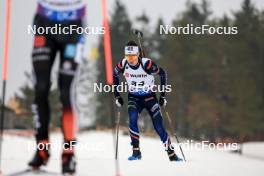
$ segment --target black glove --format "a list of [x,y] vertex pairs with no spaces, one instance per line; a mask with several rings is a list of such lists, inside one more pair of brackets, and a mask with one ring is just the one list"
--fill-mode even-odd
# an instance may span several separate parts
[[159,104],[160,106],[164,106],[165,107],[167,103],[166,97],[165,96],[161,96],[159,100]]
[[122,107],[124,103],[123,98],[121,96],[117,96],[119,97],[116,97],[116,102],[115,102],[118,107]]

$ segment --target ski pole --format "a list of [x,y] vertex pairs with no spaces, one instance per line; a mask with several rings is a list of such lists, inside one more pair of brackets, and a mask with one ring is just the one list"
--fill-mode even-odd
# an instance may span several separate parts
[[2,97],[1,112],[0,119],[1,117],[0,124],[0,174],[2,174],[1,168],[2,154],[2,149],[3,135],[4,125],[5,111],[5,106],[6,88],[7,76],[8,58],[9,42],[10,24],[11,5],[11,0],[7,0],[6,3],[6,22],[5,35],[4,52],[3,73],[2,77],[3,75],[2,81],[3,79],[2,88]]
[[115,176],[120,176],[119,157],[118,159],[118,146],[119,134],[120,112],[119,110],[116,118],[115,113],[115,108],[113,104],[114,95],[112,94],[111,93],[111,98],[109,98],[111,118],[112,135],[113,137],[113,145],[115,161]]
[[143,32],[140,31],[136,29],[134,29],[133,32],[137,37],[138,41],[141,51],[142,58],[143,57],[145,57],[145,54],[143,50],[141,39],[143,39]]
[[164,110],[169,123],[169,125],[171,132],[174,136],[175,137],[177,142],[179,145],[180,150],[184,160],[186,163],[186,159],[183,151],[178,138],[176,132],[174,130],[172,123],[172,121],[168,112],[165,108],[164,106]]
[[120,175],[119,164],[118,152],[119,140],[119,135],[120,119],[121,114],[120,110],[121,112],[120,108],[117,113],[116,126],[116,135],[115,150],[115,157],[116,165],[116,169],[117,173],[116,171],[116,176],[119,176]]
[[115,148],[116,146],[115,152],[116,150],[115,154],[115,158],[117,161],[118,157],[118,151],[119,137],[119,133],[120,119],[120,112],[119,110],[117,114],[116,125],[116,143]]

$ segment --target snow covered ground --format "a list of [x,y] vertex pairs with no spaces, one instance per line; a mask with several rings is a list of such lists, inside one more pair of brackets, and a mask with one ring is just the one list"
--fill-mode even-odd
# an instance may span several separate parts
[[[257,158],[242,156],[228,152],[207,150],[203,151],[187,150],[183,148],[188,161],[184,163],[169,162],[165,152],[161,150],[161,145],[158,138],[141,137],[141,148],[143,157],[141,161],[127,161],[127,157],[131,154],[131,148],[129,144],[129,137],[121,134],[119,143],[120,172],[121,176],[145,176],[149,175],[154,176],[176,176],[191,176],[195,175],[212,176],[262,176],[264,172],[264,160]],[[77,149],[78,167],[78,176],[111,176],[115,175],[113,136],[110,132],[97,132],[93,131],[79,134],[78,140],[79,142]],[[21,137],[10,135],[4,135],[2,168],[5,176],[7,176],[27,168],[27,163],[32,156],[32,150],[34,147],[34,141],[33,137]],[[60,147],[62,143],[62,136],[58,133],[53,133],[51,136],[52,148],[52,155],[46,170],[58,173],[60,172]],[[264,153],[263,147],[263,143],[256,143],[254,144],[247,144],[243,147],[247,152],[254,151],[254,146],[263,149],[258,151]]]
[[264,142],[247,142],[249,143],[244,143],[242,146],[242,154],[247,157],[259,159],[264,161]]

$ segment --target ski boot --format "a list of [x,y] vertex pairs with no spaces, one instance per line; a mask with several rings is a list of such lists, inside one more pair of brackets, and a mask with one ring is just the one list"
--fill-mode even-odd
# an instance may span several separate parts
[[76,161],[74,153],[63,153],[62,156],[62,174],[66,176],[71,176],[75,174],[76,170]]
[[127,159],[130,161],[136,160],[140,160],[142,156],[139,148],[134,148],[133,146],[133,151],[132,156],[131,156]]
[[45,166],[47,164],[50,154],[49,156],[48,143],[45,139],[45,141],[42,141],[38,142],[38,147],[39,149],[39,144],[45,145],[45,146],[43,150],[37,149],[33,158],[28,164],[33,170],[38,170],[41,166]]
[[180,162],[184,160],[180,158],[175,154],[176,153],[172,150],[168,150],[167,152],[169,157],[169,160],[172,161]]

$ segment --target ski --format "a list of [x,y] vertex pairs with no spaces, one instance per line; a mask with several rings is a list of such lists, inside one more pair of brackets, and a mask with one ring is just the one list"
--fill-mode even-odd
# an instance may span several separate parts
[[39,169],[27,168],[27,169],[20,171],[5,175],[8,176],[22,176],[31,175],[29,176],[34,175],[38,175],[53,176],[75,176],[73,175],[64,175],[56,172],[45,170],[47,169]]

